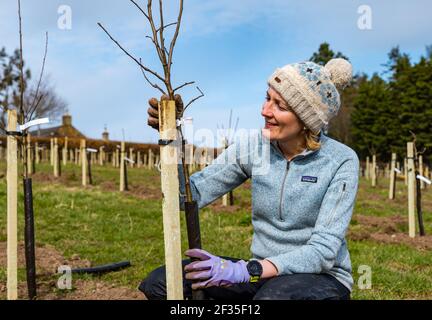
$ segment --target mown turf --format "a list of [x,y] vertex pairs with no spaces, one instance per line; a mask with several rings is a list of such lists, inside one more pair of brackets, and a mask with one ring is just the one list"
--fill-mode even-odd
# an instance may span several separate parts
[[[152,270],[164,262],[162,217],[159,193],[160,185],[158,170],[129,168],[129,181],[131,191],[123,194],[117,191],[119,170],[109,166],[103,167],[93,166],[94,185],[83,189],[80,185],[81,170],[78,166],[68,165],[62,169],[62,178],[56,180],[51,177],[53,169],[47,164],[38,165],[38,172],[33,179],[37,244],[51,244],[68,258],[75,254],[90,261],[94,265],[125,260],[130,260],[133,266],[122,271],[101,276],[102,280],[135,289],[142,279]],[[353,275],[356,283],[352,299],[432,299],[432,252],[403,244],[386,244],[368,240],[348,240],[353,266]],[[250,190],[246,184],[235,191],[235,210],[213,205],[201,211],[200,218],[203,247],[214,254],[246,258],[250,257],[249,247],[251,242],[252,230],[250,220]],[[387,179],[381,179],[377,188],[370,187],[370,182],[362,178],[354,214],[388,217],[395,215],[407,216],[406,188],[403,181],[398,181],[397,199],[393,201],[388,200]],[[0,241],[6,241],[6,181],[4,177],[0,181]],[[426,232],[432,235],[432,192],[429,188],[423,195],[423,207]],[[360,290],[358,285],[361,275],[358,271],[361,265],[370,266],[372,273],[372,289]],[[20,239],[23,240],[23,222],[22,193],[19,195],[19,217]],[[0,268],[0,281],[5,282],[5,268]],[[0,162],[0,175],[5,172],[5,162]],[[186,250],[188,240],[183,235],[182,246]],[[185,223],[182,215],[182,232],[185,236]],[[20,270],[20,280],[25,278],[24,270]],[[406,232],[408,227],[402,226],[398,232]]]

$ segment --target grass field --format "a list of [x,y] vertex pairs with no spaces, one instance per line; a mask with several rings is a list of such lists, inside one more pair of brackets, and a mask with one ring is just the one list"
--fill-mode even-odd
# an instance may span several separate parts
[[[154,268],[164,263],[163,234],[160,195],[160,178],[157,170],[129,169],[130,191],[122,194],[118,190],[118,170],[109,166],[103,167],[93,166],[94,185],[84,189],[80,185],[81,169],[73,165],[64,166],[61,179],[55,180],[52,176],[49,164],[41,164],[33,178],[37,246],[51,246],[68,261],[81,260],[96,265],[130,259],[133,267],[98,277],[84,276],[73,278],[83,282],[96,280],[114,287],[125,287],[135,291],[141,280]],[[397,181],[397,199],[393,201],[387,199],[388,180],[382,177],[376,190],[369,186],[369,182],[361,178],[359,192],[352,222],[348,235],[355,285],[352,299],[432,299],[432,237],[412,240],[407,237],[407,194],[403,181]],[[249,249],[252,233],[250,210],[250,189],[248,183],[235,190],[235,206],[226,208],[221,206],[221,200],[200,212],[203,248],[215,254],[239,257],[246,259],[250,257]],[[6,243],[6,181],[4,177],[0,179],[0,243]],[[423,209],[426,234],[432,234],[432,189],[427,189],[423,194]],[[357,284],[360,276],[358,269],[362,265],[370,266],[372,273],[372,289],[361,290]],[[68,298],[69,293],[55,290],[55,275],[40,275],[40,281],[47,281],[56,298]],[[4,260],[0,267],[0,298],[5,299],[6,270]],[[23,241],[23,223],[22,192],[19,201],[19,218],[20,240]],[[21,266],[19,276],[21,281],[25,281],[25,271]],[[5,162],[0,164],[0,176],[5,173]],[[183,235],[182,248],[187,249],[187,238]],[[182,216],[182,234],[186,236],[184,220]]]

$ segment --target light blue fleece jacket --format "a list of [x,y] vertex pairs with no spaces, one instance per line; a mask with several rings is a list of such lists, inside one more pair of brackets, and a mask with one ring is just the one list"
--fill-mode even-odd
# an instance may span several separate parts
[[[345,236],[352,214],[358,188],[359,162],[357,154],[349,147],[325,135],[320,133],[321,148],[314,151],[308,149],[288,161],[274,143],[266,144],[261,140],[261,134],[255,139],[250,140],[247,154],[239,152],[239,142],[230,146],[207,167],[191,176],[191,185],[193,196],[201,209],[251,178],[252,194],[252,213],[253,235],[251,249],[254,259],[268,259],[276,266],[280,275],[300,273],[331,274],[351,291],[353,284],[351,263]],[[267,168],[263,171],[263,164],[267,159]],[[223,161],[231,158],[229,163]]]

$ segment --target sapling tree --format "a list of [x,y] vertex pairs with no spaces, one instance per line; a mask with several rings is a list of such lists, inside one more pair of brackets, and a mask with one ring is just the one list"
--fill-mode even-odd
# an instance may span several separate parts
[[[170,100],[174,105],[176,101],[181,100],[177,92],[187,86],[194,84],[195,82],[191,81],[175,86],[172,81],[172,74],[173,56],[175,47],[180,31],[183,13],[184,0],[179,0],[179,10],[176,22],[165,23],[163,0],[158,0],[158,13],[156,19],[153,10],[153,0],[147,0],[147,5],[145,9],[138,4],[137,1],[130,0],[131,4],[135,6],[142,14],[145,18],[150,28],[150,34],[145,37],[153,44],[162,68],[163,74],[150,68],[144,63],[142,58],[136,57],[127,51],[108,31],[100,22],[99,26],[116,45],[130,58],[139,66],[145,80],[154,88],[162,94],[161,100]],[[189,245],[190,248],[201,248],[198,214],[198,208],[197,203],[193,201],[190,183],[188,167],[185,160],[185,142],[183,136],[181,120],[174,125],[177,130],[177,135],[180,139],[181,143],[180,154],[183,178],[185,183],[185,191],[186,199],[184,204],[185,208],[187,226]],[[160,102],[159,107],[161,138],[159,142],[162,146],[167,146],[173,142],[171,138],[169,139],[162,137],[162,128],[164,120],[182,118],[185,112],[192,103],[204,96],[199,87],[196,87],[200,94],[194,98],[182,108],[177,104],[171,112],[177,113],[175,115],[165,114],[166,105],[164,105],[165,101]],[[167,28],[174,28],[174,32],[170,41],[165,38]],[[195,299],[203,298],[202,292],[195,291],[193,295]],[[155,20],[158,19],[158,26]],[[162,153],[163,147],[160,148]]]

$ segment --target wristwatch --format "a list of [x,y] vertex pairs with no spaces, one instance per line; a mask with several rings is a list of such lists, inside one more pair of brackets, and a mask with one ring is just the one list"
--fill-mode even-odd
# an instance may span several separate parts
[[262,266],[260,262],[256,260],[249,260],[249,261],[246,266],[250,276],[250,280],[248,280],[252,283],[259,281],[262,275],[263,271],[263,270]]

